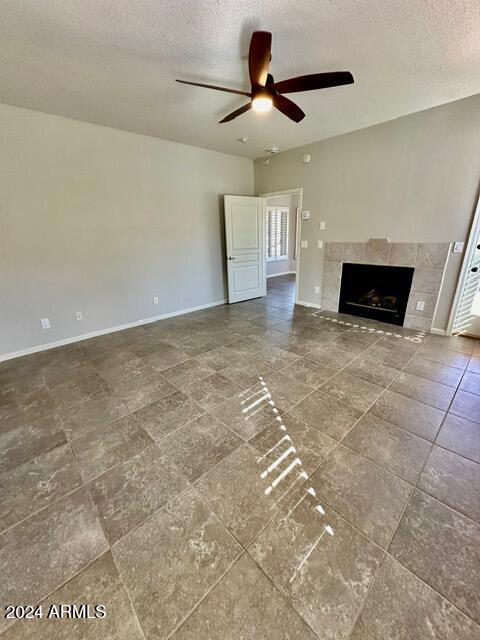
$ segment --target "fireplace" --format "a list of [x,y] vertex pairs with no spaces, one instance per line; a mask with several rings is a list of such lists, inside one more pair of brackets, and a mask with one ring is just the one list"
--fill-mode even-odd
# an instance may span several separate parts
[[362,264],[343,263],[339,304],[339,312],[369,318],[402,326],[403,324],[414,271],[413,267],[404,267]]

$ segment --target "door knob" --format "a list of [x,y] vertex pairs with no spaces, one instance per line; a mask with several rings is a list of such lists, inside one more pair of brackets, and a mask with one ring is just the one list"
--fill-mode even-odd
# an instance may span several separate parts
[[228,259],[229,260],[234,260],[234,257],[233,256],[229,256]]
[[471,270],[472,273],[476,273],[478,271],[478,267],[473,267]]

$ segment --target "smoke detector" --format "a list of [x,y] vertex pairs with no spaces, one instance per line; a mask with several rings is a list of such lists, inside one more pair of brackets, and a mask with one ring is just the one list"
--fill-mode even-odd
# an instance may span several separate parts
[[248,137],[244,136],[239,138],[238,137],[237,141],[244,144],[247,143],[248,139]]
[[273,146],[271,147],[266,149],[265,151],[270,154],[273,155],[279,153],[279,149],[277,146]]

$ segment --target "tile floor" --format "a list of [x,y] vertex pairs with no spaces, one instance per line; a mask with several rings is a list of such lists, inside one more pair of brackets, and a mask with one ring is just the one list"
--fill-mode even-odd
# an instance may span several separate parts
[[1,639],[234,639],[471,640],[480,638],[480,343],[469,338],[418,337],[415,332],[294,306],[291,277],[269,279],[268,297],[170,319],[0,364],[0,605],[52,603],[105,604],[108,616],[102,620],[1,620]]

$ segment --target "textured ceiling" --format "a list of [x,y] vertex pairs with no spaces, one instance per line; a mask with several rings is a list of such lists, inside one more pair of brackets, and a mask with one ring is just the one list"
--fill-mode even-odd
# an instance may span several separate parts
[[[480,0],[28,0],[2,0],[0,7],[0,101],[91,122],[250,157],[260,157],[268,146],[277,145],[282,150],[370,125],[480,92]],[[308,116],[297,125],[277,112],[266,114],[247,113],[229,124],[217,125],[217,120],[244,103],[242,97],[176,84],[175,77],[248,90],[247,55],[250,36],[255,28],[273,31],[272,72],[276,80],[306,73],[349,69],[357,80],[354,85],[292,96]],[[235,140],[242,136],[249,136],[246,145]]]

